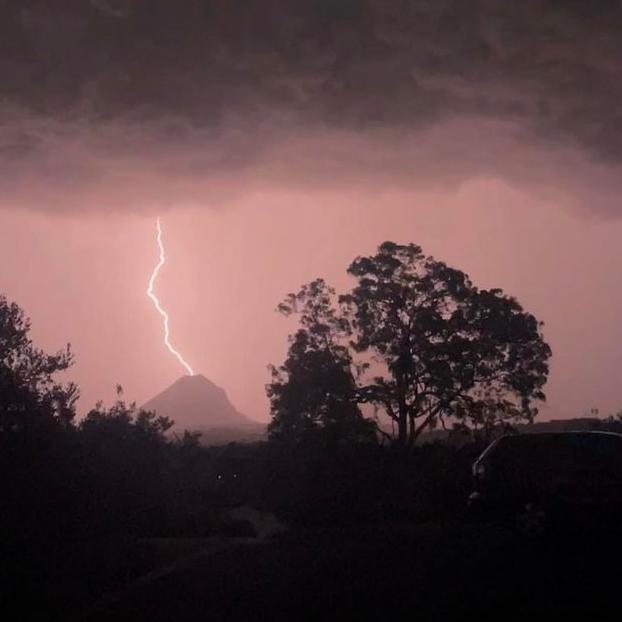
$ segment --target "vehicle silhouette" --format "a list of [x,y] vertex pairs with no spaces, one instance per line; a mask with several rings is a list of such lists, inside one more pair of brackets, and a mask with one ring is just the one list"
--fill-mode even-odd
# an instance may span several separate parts
[[617,527],[622,516],[622,435],[608,432],[561,432],[506,435],[492,442],[473,465],[474,490],[469,497],[470,513],[478,518],[513,526],[523,532],[538,534],[564,527],[580,528]]

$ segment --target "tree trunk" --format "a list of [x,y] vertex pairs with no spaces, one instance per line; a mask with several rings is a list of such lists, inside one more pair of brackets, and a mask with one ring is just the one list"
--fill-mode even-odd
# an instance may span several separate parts
[[398,421],[398,444],[401,446],[406,446],[408,439],[408,423],[407,414],[400,411]]
[[397,394],[398,416],[398,442],[401,447],[405,447],[408,442],[408,413],[404,389],[404,376],[402,372],[398,370],[396,374]]
[[409,434],[408,443],[410,447],[414,446],[418,433],[416,426],[416,420],[413,414],[409,414]]

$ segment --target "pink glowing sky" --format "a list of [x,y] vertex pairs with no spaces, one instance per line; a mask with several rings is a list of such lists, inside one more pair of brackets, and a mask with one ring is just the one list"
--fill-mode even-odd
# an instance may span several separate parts
[[[622,356],[620,318],[622,303],[615,276],[622,259],[619,243],[622,223],[588,218],[562,205],[547,202],[495,179],[479,179],[450,192],[388,193],[370,199],[346,193],[312,196],[274,191],[244,197],[224,210],[172,209],[163,214],[168,261],[156,286],[161,300],[171,315],[173,341],[196,370],[226,388],[236,407],[256,419],[267,420],[267,405],[263,388],[268,378],[266,364],[282,361],[292,324],[273,311],[284,294],[320,274],[340,289],[348,286],[345,268],[356,254],[372,252],[380,240],[416,241],[432,254],[466,270],[480,287],[501,286],[546,323],[545,334],[555,353],[547,393],[550,401],[542,416],[575,416],[595,405],[605,411],[617,409],[622,403],[618,373]],[[111,400],[117,381],[125,387],[127,397],[142,402],[173,381],[184,371],[162,345],[161,322],[144,292],[148,277],[156,261],[155,219],[152,215],[56,216],[7,212],[0,215],[0,281],[9,297],[19,302],[33,319],[33,334],[43,347],[54,349],[71,340],[78,361],[70,375],[82,387],[82,410],[101,398]]]
[[172,341],[194,369],[225,388],[238,410],[263,422],[269,417],[264,389],[268,363],[281,363],[293,324],[273,311],[284,295],[320,275],[341,291],[349,286],[346,269],[354,256],[371,253],[385,240],[422,245],[424,251],[467,272],[478,287],[502,287],[545,323],[544,333],[554,352],[543,417],[576,417],[597,406],[604,414],[621,408],[622,298],[618,284],[622,252],[622,138],[619,103],[622,99],[622,8],[618,2],[581,3],[534,0],[518,4],[503,0],[383,2],[246,1],[242,3],[171,2],[167,0],[59,0],[53,10],[37,0],[27,0],[10,6],[0,26],[0,292],[21,305],[32,319],[36,343],[52,351],[71,341],[78,362],[68,375],[82,388],[81,413],[99,399],[112,400],[117,382],[124,386],[127,398],[143,403],[185,371],[163,346],[161,321],[145,291],[158,257],[154,223],[161,216],[168,259],[155,288],[171,319]]

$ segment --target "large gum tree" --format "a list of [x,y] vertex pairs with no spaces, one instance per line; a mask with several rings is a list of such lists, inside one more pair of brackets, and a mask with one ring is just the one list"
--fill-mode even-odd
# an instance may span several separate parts
[[[546,382],[551,351],[542,334],[542,324],[513,298],[496,289],[477,289],[465,273],[424,254],[419,246],[386,242],[380,246],[376,255],[356,258],[347,271],[356,281],[351,291],[339,298],[339,305],[332,306],[327,286],[320,280],[310,283],[297,294],[290,295],[281,309],[286,315],[297,311],[297,302],[302,304],[301,327],[291,342],[288,359],[269,387],[273,410],[273,427],[287,419],[289,426],[301,421],[300,404],[304,402],[303,388],[312,386],[300,380],[312,378],[313,356],[325,362],[334,358],[344,382],[340,384],[337,404],[347,404],[350,412],[354,404],[371,404],[386,415],[393,424],[395,441],[402,445],[414,444],[423,431],[448,421],[472,427],[486,426],[493,422],[514,423],[533,420],[539,403],[545,399],[543,388]],[[330,374],[324,374],[321,393],[323,402],[330,401]],[[274,397],[290,394],[288,406]],[[313,344],[311,357],[309,348],[299,348],[302,342]],[[339,409],[332,409],[331,420],[338,416]],[[320,314],[308,313],[309,309],[322,309]],[[308,417],[305,425],[319,424]]]

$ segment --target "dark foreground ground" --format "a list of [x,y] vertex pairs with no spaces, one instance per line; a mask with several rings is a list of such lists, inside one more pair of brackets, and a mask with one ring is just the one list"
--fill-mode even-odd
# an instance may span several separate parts
[[[453,524],[446,525],[295,532],[270,541],[216,540],[188,540],[111,544],[91,555],[92,568],[83,565],[79,577],[62,574],[76,571],[77,565],[58,564],[53,595],[45,584],[20,585],[19,614],[7,619],[175,621],[196,620],[346,620],[353,616],[358,620],[454,620],[493,615],[499,620],[525,620],[543,616],[573,620],[619,619],[620,580],[622,543],[619,535],[609,533],[555,534],[542,541],[520,538],[502,530]],[[4,612],[16,601],[18,593],[5,595]],[[97,554],[109,567],[97,565]]]

